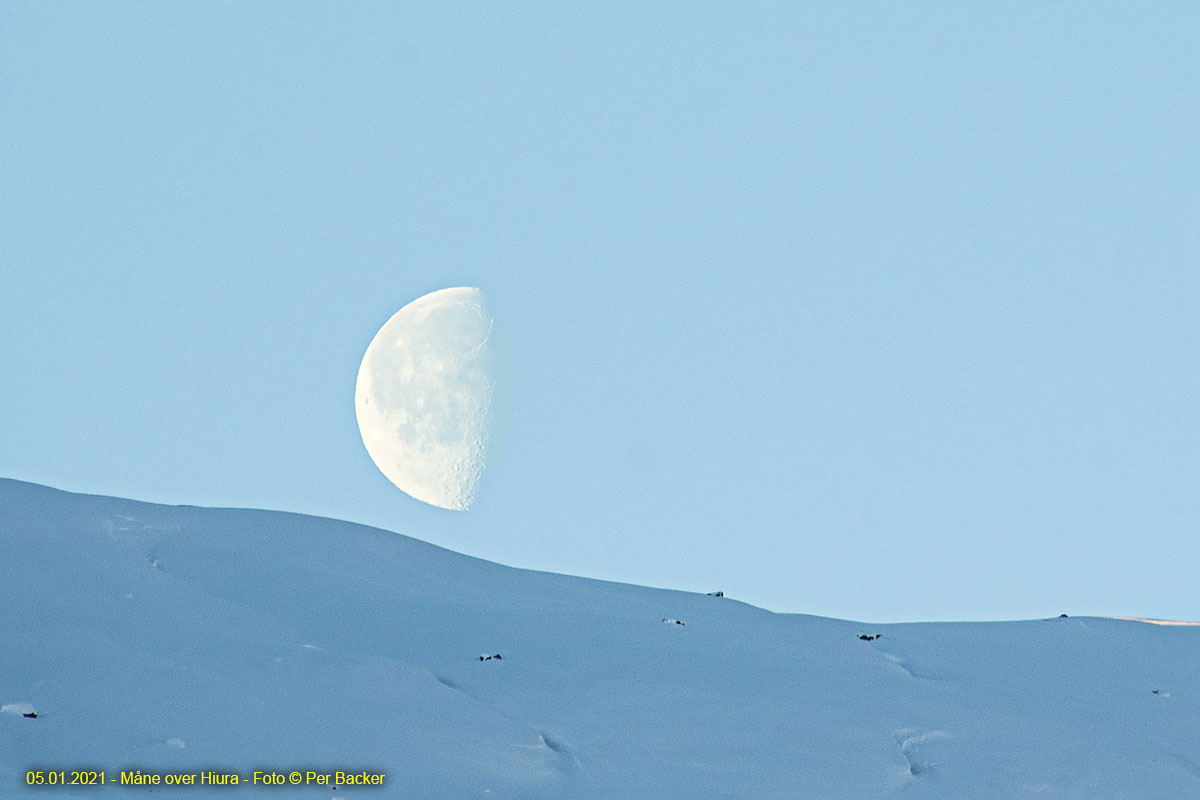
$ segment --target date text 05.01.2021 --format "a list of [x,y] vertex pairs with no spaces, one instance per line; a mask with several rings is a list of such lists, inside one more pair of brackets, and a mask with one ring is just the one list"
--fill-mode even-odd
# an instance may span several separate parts
[[26,784],[31,785],[40,785],[51,786],[64,785],[68,786],[103,785],[107,782],[105,772],[88,770],[84,771],[51,771],[33,770],[26,773]]

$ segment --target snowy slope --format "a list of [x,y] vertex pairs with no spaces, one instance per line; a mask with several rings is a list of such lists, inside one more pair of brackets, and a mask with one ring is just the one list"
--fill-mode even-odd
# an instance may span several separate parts
[[768,612],[733,600],[513,569],[457,554],[401,535],[342,522],[277,512],[173,507],[66,493],[18,481],[0,480],[0,707],[0,797],[67,796],[63,791],[24,786],[28,768],[169,771],[335,770],[387,772],[384,788],[90,788],[69,795],[98,797],[651,798],[1128,798],[1138,800],[1200,797],[1200,628],[1094,618],[1045,619],[1026,622],[878,625]]

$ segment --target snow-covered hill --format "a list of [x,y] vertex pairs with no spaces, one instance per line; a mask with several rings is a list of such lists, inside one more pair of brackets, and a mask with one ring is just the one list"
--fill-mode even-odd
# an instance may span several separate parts
[[1200,628],[1074,616],[1022,622],[878,625],[764,611],[729,599],[519,570],[467,557],[404,536],[343,522],[278,512],[174,507],[68,493],[13,480],[0,480],[0,706],[0,797],[61,796],[58,790],[24,785],[27,770],[105,769],[109,784],[125,769],[159,773],[384,772],[384,787],[88,787],[73,797],[534,798],[820,798],[1125,798],[1143,800],[1200,797]]

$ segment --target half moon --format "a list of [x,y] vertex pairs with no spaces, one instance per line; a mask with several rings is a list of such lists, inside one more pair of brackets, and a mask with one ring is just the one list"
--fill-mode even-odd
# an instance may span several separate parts
[[484,467],[490,427],[490,409],[494,388],[492,374],[492,319],[481,290],[471,287],[455,287],[429,293],[403,307],[386,322],[372,340],[362,360],[356,382],[356,416],[362,440],[373,462],[393,484],[419,501],[446,509],[467,510],[473,503]]

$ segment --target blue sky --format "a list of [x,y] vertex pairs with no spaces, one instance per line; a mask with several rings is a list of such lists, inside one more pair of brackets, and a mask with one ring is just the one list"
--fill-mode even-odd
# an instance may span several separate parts
[[[986,619],[1084,613],[1200,618],[1200,388],[1195,361],[1200,340],[1200,66],[1193,42],[1200,15],[1194,4],[780,5],[608,4],[5,4],[0,24],[0,475],[81,491],[172,503],[276,508],[367,522],[510,565],[735,596],[774,609],[873,620]],[[376,331],[398,308],[428,291],[464,284],[485,290],[509,351],[500,447],[467,514],[428,507],[397,491],[373,466],[358,436],[352,399],[359,360]]]

